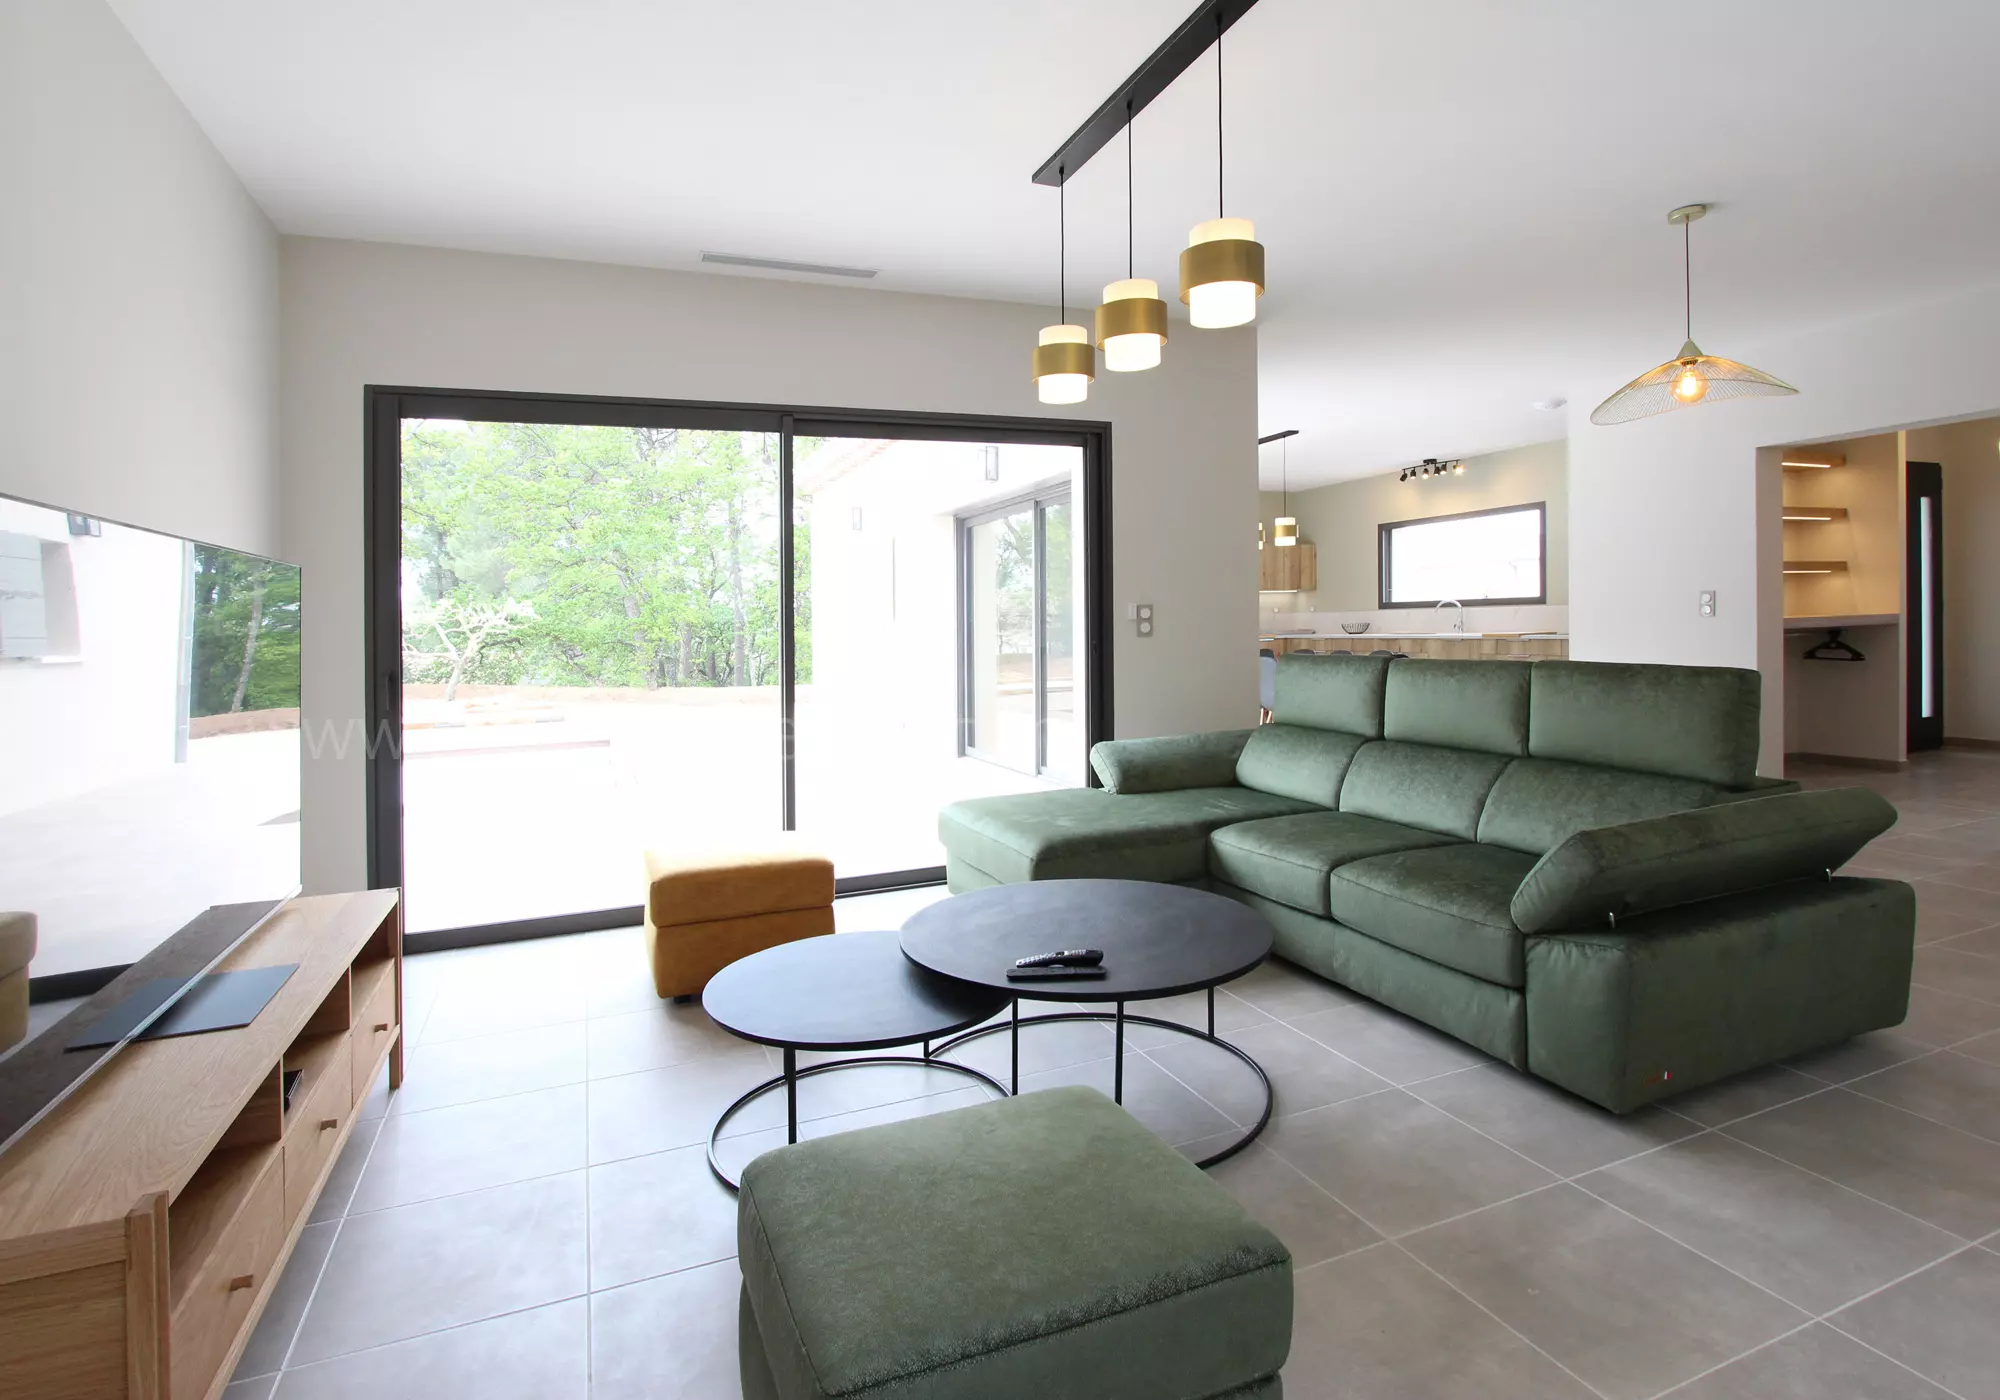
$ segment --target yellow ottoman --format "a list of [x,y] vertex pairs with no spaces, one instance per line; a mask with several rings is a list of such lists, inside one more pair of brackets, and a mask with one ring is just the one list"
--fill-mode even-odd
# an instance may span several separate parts
[[834,873],[831,860],[798,847],[776,846],[745,851],[647,851],[645,860],[648,888],[645,904],[645,934],[656,990],[661,998],[697,996],[716,972],[747,955],[782,943],[833,932]]

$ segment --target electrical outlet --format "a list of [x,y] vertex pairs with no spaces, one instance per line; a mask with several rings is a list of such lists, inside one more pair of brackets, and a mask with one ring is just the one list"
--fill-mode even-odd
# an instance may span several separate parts
[[1136,634],[1144,639],[1154,634],[1154,608],[1150,603],[1134,604],[1130,611],[1135,623]]
[[1699,595],[1698,609],[1700,617],[1713,618],[1717,615],[1717,590],[1702,590]]

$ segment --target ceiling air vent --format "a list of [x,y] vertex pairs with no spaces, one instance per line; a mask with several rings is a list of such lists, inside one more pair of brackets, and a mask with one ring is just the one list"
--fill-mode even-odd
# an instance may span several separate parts
[[872,279],[878,275],[878,269],[873,269],[803,262],[709,251],[702,251],[698,257],[702,263],[785,272],[857,279]]

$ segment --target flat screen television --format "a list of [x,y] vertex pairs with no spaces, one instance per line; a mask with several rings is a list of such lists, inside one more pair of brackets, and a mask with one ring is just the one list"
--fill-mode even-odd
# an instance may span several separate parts
[[[20,1134],[134,1035],[147,1033],[205,972],[299,889],[301,571],[294,565],[0,495],[0,910],[33,914],[36,950],[27,971],[35,1002],[83,1000],[20,1043],[0,1052],[0,1149]],[[71,1048],[105,1025],[114,1027],[110,1045]]]

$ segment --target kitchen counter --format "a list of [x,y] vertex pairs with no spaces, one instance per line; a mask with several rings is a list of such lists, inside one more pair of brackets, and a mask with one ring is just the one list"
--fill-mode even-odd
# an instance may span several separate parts
[[1377,649],[1401,652],[1411,656],[1445,659],[1531,659],[1567,657],[1569,642],[1567,633],[1429,633],[1371,632],[1355,635],[1337,632],[1259,634],[1258,647],[1282,655],[1300,652],[1351,652],[1365,655]]

